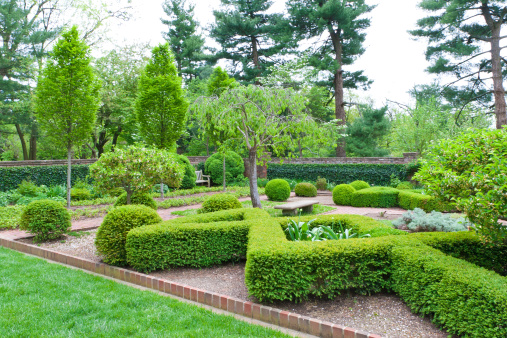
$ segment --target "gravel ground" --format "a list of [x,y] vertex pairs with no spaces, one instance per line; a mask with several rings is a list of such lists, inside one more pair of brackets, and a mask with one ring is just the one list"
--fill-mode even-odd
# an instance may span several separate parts
[[[428,318],[423,319],[412,313],[398,296],[390,294],[379,294],[371,296],[344,295],[332,300],[322,300],[314,299],[298,304],[283,302],[268,305],[300,314],[373,333],[379,334],[385,337],[448,337],[448,334],[437,329]],[[204,269],[180,268],[152,273],[151,275],[210,291],[235,297],[240,299],[257,301],[248,295],[248,291],[244,282],[244,263],[239,263]],[[86,235],[78,237],[66,235],[63,239],[40,244],[42,247],[99,262],[100,260],[96,253],[94,243],[96,230],[92,230]],[[31,243],[32,239],[26,239],[22,242]]]

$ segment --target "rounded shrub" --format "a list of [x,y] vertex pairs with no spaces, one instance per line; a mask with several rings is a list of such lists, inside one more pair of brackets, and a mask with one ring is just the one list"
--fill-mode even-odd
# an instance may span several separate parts
[[185,169],[184,176],[180,186],[180,189],[191,189],[195,187],[196,185],[195,180],[196,182],[197,177],[195,173],[195,169],[187,157],[183,155],[179,155],[178,158],[179,162],[184,165]]
[[307,197],[313,197],[317,196],[317,189],[313,184],[309,183],[298,183],[294,189],[296,196]]
[[265,188],[265,192],[269,200],[276,201],[286,201],[290,196],[291,188],[289,184],[286,180],[282,179],[273,179],[268,182]]
[[[131,204],[136,205],[144,205],[149,207],[155,210],[157,209],[157,205],[155,201],[149,194],[143,193],[134,193],[131,197]],[[114,205],[114,207],[122,206],[127,204],[127,194],[126,192],[121,195],[118,198]]]
[[49,200],[37,200],[28,204],[21,215],[20,224],[20,230],[26,230],[35,235],[34,240],[38,242],[44,241],[57,238],[68,231],[71,227],[71,218],[69,213],[65,207],[60,202]]
[[145,225],[153,224],[162,222],[162,219],[155,210],[143,205],[126,205],[115,208],[107,214],[97,232],[95,243],[97,250],[103,257],[103,261],[108,264],[122,266],[127,264],[125,246],[127,234],[131,229]]
[[360,180],[356,180],[349,184],[356,190],[356,191],[364,189],[370,188],[370,186],[367,182]]
[[410,190],[414,188],[413,184],[407,181],[406,181],[399,183],[396,187],[396,189],[401,190]]
[[[227,151],[225,156],[226,168],[226,182],[242,181],[244,177],[244,173],[245,169],[243,159],[236,153],[232,151]],[[206,160],[205,165],[205,173],[211,177],[211,181],[215,184],[223,184],[223,153],[215,153]]]
[[74,200],[80,201],[81,200],[88,200],[92,198],[92,195],[90,191],[86,189],[80,188],[72,188],[71,191],[71,199]]
[[341,184],[336,186],[333,190],[333,202],[338,205],[350,205],[352,195],[356,190],[354,187],[348,184]]
[[126,193],[124,189],[125,188],[120,187],[116,187],[118,188],[111,189],[107,191],[107,194],[114,197],[118,197]]
[[35,184],[29,181],[23,180],[18,186],[18,188],[16,189],[18,193],[24,196],[30,197],[34,197],[37,196],[38,188]]
[[202,206],[201,213],[206,213],[232,209],[243,208],[237,197],[231,194],[222,193],[224,194],[216,194],[211,196],[203,202]]

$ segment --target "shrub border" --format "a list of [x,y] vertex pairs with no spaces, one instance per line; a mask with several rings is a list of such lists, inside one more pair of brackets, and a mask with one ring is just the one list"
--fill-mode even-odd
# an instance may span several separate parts
[[92,261],[12,240],[0,238],[0,246],[70,266],[118,280],[175,296],[193,302],[213,307],[230,313],[257,320],[277,326],[321,337],[341,338],[345,337],[356,338],[381,338],[380,335],[368,333],[351,328],[323,321],[255,303],[203,290],[182,284],[158,278],[137,272]]

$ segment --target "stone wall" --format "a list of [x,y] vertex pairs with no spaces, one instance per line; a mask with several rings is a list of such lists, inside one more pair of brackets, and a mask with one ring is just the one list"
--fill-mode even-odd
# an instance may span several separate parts
[[[33,160],[31,161],[0,161],[0,167],[10,167],[31,166],[42,166],[63,165],[67,165],[67,160]],[[98,159],[74,159],[70,162],[74,165],[91,164],[95,163]]]

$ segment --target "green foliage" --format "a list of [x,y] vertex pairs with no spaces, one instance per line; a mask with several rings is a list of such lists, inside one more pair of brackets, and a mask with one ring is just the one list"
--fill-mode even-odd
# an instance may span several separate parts
[[303,183],[305,182],[301,183],[298,183],[295,187],[294,191],[296,195],[296,196],[309,197],[313,197],[317,196],[317,189],[313,184],[309,183]]
[[217,212],[215,211],[227,210],[231,209],[242,208],[242,206],[237,197],[231,194],[216,194],[209,197],[203,202],[202,207],[202,213]]
[[[335,240],[350,239],[355,237],[358,235],[350,231],[353,229],[347,229],[342,226],[340,222],[338,222],[339,231],[335,232],[333,228],[325,225],[311,227],[311,224],[315,219],[305,222],[297,222],[291,219],[285,230],[287,233],[287,239],[291,241],[311,241],[313,242],[329,240]],[[356,237],[359,238],[370,237],[369,233]]]
[[327,182],[326,178],[324,178],[318,177],[316,181],[315,185],[317,189],[323,191],[327,189]]
[[119,188],[114,188],[107,190],[107,194],[114,197],[118,197],[125,193],[126,193],[125,189],[118,187]]
[[373,187],[371,188],[363,189],[359,191],[354,192],[351,197],[351,205],[355,207],[370,207],[385,208],[394,207],[398,205],[398,198],[399,190],[393,188],[381,187]]
[[471,221],[475,224],[482,235],[494,241],[507,241],[507,228],[500,223],[499,218],[507,216],[507,167],[504,162],[507,157],[507,130],[501,130],[470,130],[466,133],[461,134],[453,140],[443,140],[436,144],[428,153],[427,159],[423,162],[423,166],[413,178],[424,184],[426,190],[439,199],[448,202],[455,202],[459,210],[463,210]]
[[286,201],[290,196],[291,189],[289,185],[286,180],[280,179],[275,179],[269,181],[266,186],[265,189],[266,196],[273,201]]
[[74,200],[79,201],[84,200],[88,200],[92,198],[92,195],[90,191],[86,189],[78,188],[72,188],[71,191],[71,199]]
[[220,67],[216,67],[208,80],[207,87],[207,96],[219,96],[225,91],[235,87],[239,85],[234,78],[229,78],[227,72]]
[[[244,165],[243,160],[238,154],[232,151],[225,151],[226,173],[226,182],[231,182],[243,179],[245,169]],[[211,176],[212,183],[218,184],[222,184],[223,180],[223,161],[224,155],[221,153],[215,153],[206,160],[205,165],[205,172]]]
[[350,205],[352,196],[355,191],[356,191],[354,187],[348,184],[342,184],[335,186],[332,193],[333,193],[333,202],[338,205]]
[[57,238],[68,231],[71,227],[70,216],[66,208],[59,202],[48,200],[40,200],[29,203],[25,208],[21,217],[19,226],[21,230],[26,230],[35,235],[34,240],[40,242]]
[[279,164],[269,163],[267,170],[268,178],[277,178],[298,179],[306,181],[316,181],[319,177],[324,177],[329,181],[338,184],[346,184],[356,180],[363,180],[368,182],[372,185],[379,186],[388,185],[390,181],[390,176],[393,174],[402,180],[406,180],[406,167],[402,164]]
[[158,46],[153,49],[152,56],[139,80],[138,95],[135,104],[135,110],[140,129],[141,134],[146,143],[161,149],[170,149],[180,137],[185,129],[185,124],[186,112],[189,105],[184,96],[181,79],[177,74],[177,70],[174,64],[174,56],[170,49],[168,44]]
[[367,182],[359,180],[357,180],[350,183],[350,187],[351,185],[356,191],[359,190],[370,188],[370,186]]
[[421,194],[422,193],[406,190],[400,190],[398,197],[398,205],[402,208],[408,210],[412,210],[416,208],[419,208],[427,212],[436,211],[440,211],[448,212],[456,210],[454,204],[446,202],[441,201],[436,198],[432,196]]
[[24,205],[15,205],[11,206],[6,206],[0,207],[0,229],[13,229],[19,226],[20,222],[21,216],[25,207]]
[[422,209],[416,208],[415,209],[404,213],[401,217],[392,222],[393,226],[398,229],[409,230],[416,232],[433,231],[450,232],[463,231],[467,231],[469,226],[470,227],[474,226],[469,222],[468,222],[463,218],[456,219],[436,211],[431,211],[431,213],[427,214]]
[[268,179],[264,178],[258,178],[257,180],[257,184],[259,188],[264,188],[267,184],[269,181]]
[[162,219],[154,209],[143,205],[125,205],[116,207],[107,214],[97,232],[95,243],[98,252],[102,257],[104,262],[112,265],[123,266],[127,264],[127,255],[125,249],[125,245],[128,232],[132,229],[145,225],[153,224],[162,222]]
[[18,186],[16,190],[18,193],[24,196],[30,197],[34,197],[37,195],[38,189],[37,185],[36,185],[30,181],[23,180]]
[[197,177],[195,173],[195,169],[186,156],[182,155],[179,155],[178,158],[180,163],[183,164],[185,169],[184,176],[181,183],[180,188],[183,189],[190,189],[195,188],[196,184],[195,182]]
[[414,185],[410,182],[406,181],[402,182],[400,182],[395,188],[399,190],[409,190],[414,189]]
[[360,111],[361,116],[348,125],[347,130],[346,145],[347,155],[355,157],[380,157],[387,156],[390,152],[386,149],[381,149],[379,146],[380,139],[389,133],[390,123],[386,116],[385,117],[388,107],[386,106],[377,110],[370,106],[369,106]]
[[[151,208],[155,210],[157,210],[157,204],[155,201],[149,194],[145,193],[138,193],[140,192],[132,194],[130,204],[139,205],[143,205]],[[114,205],[116,207],[127,205],[127,193],[124,193],[118,197]]]

